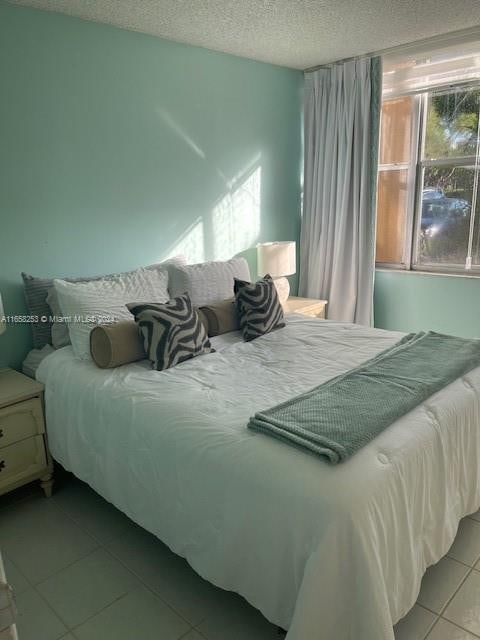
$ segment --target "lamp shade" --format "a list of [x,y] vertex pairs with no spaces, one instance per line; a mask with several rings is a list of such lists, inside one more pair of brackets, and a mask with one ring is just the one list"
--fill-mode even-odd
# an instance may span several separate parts
[[6,322],[4,318],[4,311],[1,294],[0,295],[0,334],[4,333],[6,329]]
[[263,276],[268,273],[274,278],[292,275],[296,272],[296,243],[293,241],[285,241],[281,242],[268,242],[257,245],[257,267],[258,275]]

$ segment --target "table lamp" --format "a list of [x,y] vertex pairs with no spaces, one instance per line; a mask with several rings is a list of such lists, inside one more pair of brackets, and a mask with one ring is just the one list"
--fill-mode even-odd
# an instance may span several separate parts
[[283,304],[288,299],[290,291],[289,281],[285,276],[293,275],[296,271],[296,243],[293,241],[283,241],[279,242],[268,242],[257,245],[257,267],[258,275],[262,277],[269,273],[274,280],[280,301]]

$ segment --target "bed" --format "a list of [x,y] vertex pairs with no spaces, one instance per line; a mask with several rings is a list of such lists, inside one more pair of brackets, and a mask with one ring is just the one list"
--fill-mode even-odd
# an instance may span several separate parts
[[408,612],[417,598],[423,573],[446,553],[454,539],[460,519],[480,508],[480,368],[468,373],[393,424],[349,460],[334,467],[315,455],[246,428],[249,417],[259,410],[276,405],[362,363],[397,342],[403,334],[289,314],[285,327],[246,344],[236,332],[212,339],[217,352],[196,358],[163,372],[153,371],[145,360],[111,370],[99,370],[92,362],[75,360],[71,347],[60,348],[41,362],[36,377],[45,384],[46,412],[50,447],[53,457],[145,529],[159,537],[176,553],[184,557],[200,575],[221,588],[240,593],[270,621],[288,630],[287,640],[393,640],[393,625]]

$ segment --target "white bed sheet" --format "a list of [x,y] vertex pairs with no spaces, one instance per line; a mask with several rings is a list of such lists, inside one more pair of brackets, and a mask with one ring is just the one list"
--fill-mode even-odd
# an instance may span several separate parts
[[22,364],[22,372],[26,375],[34,379],[36,378],[36,372],[42,360],[49,355],[54,352],[54,348],[51,344],[47,344],[41,349],[33,349],[29,351]]
[[271,621],[289,630],[288,640],[394,640],[392,625],[407,613],[416,600],[424,570],[445,555],[456,534],[459,520],[480,507],[480,369],[472,370],[392,425],[347,462],[332,467],[321,458],[245,428],[249,416],[258,410],[271,407],[365,361],[398,340],[402,334],[291,315],[285,328],[246,344],[233,335],[217,341],[218,353],[199,357],[164,372],[151,371],[145,362],[106,371],[75,359],[70,346],[56,351],[41,363],[36,377],[46,384],[46,409],[50,448],[55,459],[183,557],[203,577],[222,588],[239,592]]

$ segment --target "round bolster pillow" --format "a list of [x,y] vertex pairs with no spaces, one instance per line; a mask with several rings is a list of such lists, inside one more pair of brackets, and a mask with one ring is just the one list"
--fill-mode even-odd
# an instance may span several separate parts
[[92,358],[96,365],[101,368],[113,368],[118,366],[147,358],[144,348],[142,337],[137,324],[133,321],[124,321],[106,325],[99,325],[93,328],[90,334],[90,349]]
[[229,299],[196,308],[199,316],[207,331],[209,337],[214,337],[229,332],[234,331],[239,329],[238,315],[233,297]]

